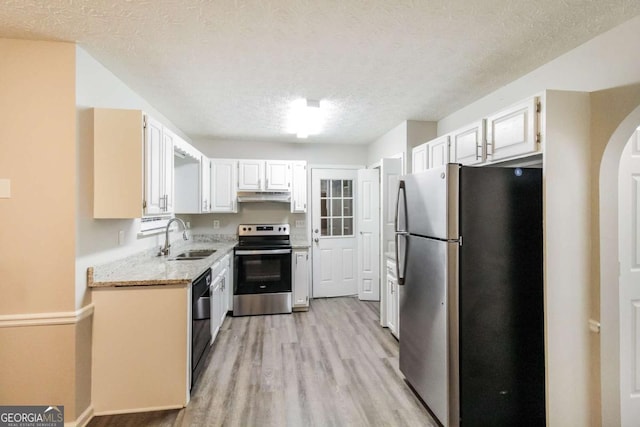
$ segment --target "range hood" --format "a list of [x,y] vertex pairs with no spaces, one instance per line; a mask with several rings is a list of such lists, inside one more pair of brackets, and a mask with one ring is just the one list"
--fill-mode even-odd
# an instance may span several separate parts
[[237,202],[275,202],[290,203],[291,199],[291,192],[237,192]]

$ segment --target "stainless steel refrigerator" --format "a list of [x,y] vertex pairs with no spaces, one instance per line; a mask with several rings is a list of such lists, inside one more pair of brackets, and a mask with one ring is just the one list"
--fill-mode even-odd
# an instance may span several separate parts
[[542,170],[533,168],[468,167],[454,164],[442,167],[404,176],[400,183],[396,223],[396,252],[399,282],[403,287],[400,309],[400,369],[408,382],[444,426],[545,426],[545,380],[543,290]]

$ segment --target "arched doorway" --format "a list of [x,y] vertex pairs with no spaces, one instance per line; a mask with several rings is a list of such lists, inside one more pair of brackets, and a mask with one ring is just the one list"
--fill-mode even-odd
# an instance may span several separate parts
[[622,425],[621,410],[621,395],[620,332],[619,251],[619,208],[618,185],[620,160],[624,148],[640,123],[640,106],[638,106],[621,122],[611,136],[603,155],[600,167],[599,195],[600,237],[600,305],[601,335],[601,382],[602,422],[603,426],[615,426]]

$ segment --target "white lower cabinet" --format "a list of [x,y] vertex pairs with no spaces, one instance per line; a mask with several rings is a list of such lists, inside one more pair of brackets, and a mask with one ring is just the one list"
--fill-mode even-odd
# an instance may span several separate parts
[[211,336],[211,344],[215,341],[221,325],[221,320],[220,322],[222,308],[221,281],[221,276],[217,275],[214,278],[210,286],[210,301],[211,307],[210,314]]
[[293,251],[292,279],[293,297],[293,310],[298,311],[308,310],[309,306],[309,287],[310,283],[309,250],[305,248],[305,249]]
[[399,288],[395,268],[395,261],[387,260],[386,265],[386,290],[387,326],[392,334],[399,339]]

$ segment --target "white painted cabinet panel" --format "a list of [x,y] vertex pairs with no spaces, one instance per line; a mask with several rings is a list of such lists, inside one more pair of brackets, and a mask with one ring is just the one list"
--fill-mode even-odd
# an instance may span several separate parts
[[412,151],[412,168],[411,173],[415,173],[425,171],[428,167],[428,148],[426,143],[413,148]]
[[210,287],[210,305],[211,303],[210,314],[211,342],[212,343],[215,341],[221,324],[222,297],[221,284],[222,279],[220,275],[215,276]]
[[164,207],[164,200],[163,177],[162,170],[164,166],[163,158],[164,154],[163,145],[163,129],[161,123],[146,115],[145,122],[145,147],[144,151],[145,165],[145,178],[144,182],[145,190],[145,214],[149,215],[156,214],[161,214],[165,212]]
[[233,213],[237,212],[237,176],[238,162],[235,160],[219,159],[211,159],[211,212],[229,212]]
[[201,204],[201,212],[205,213],[210,211],[212,207],[211,198],[211,162],[208,157],[201,155],[200,169],[201,175],[200,185],[201,191],[200,190]]
[[451,133],[450,154],[451,162],[458,163],[465,165],[473,165],[483,163],[486,157],[486,152],[484,144],[484,120],[479,120]]
[[264,189],[270,191],[290,191],[291,187],[291,165],[289,161],[277,161],[267,160],[265,163],[265,184]]
[[387,296],[386,300],[387,306],[387,326],[392,334],[398,338],[399,338],[399,288],[395,272],[395,262],[387,259],[386,266],[386,270]]
[[173,142],[175,135],[165,128],[163,128],[162,160],[163,164],[161,172],[162,174],[162,187],[164,194],[164,213],[174,213],[174,153]]
[[309,292],[310,278],[309,259],[308,261],[309,254],[308,249],[302,250],[294,250],[293,255],[293,306],[294,310],[304,310],[309,308]]
[[488,161],[495,161],[536,152],[539,148],[538,139],[538,100],[534,97],[488,117],[486,120],[487,124],[487,151],[486,156]]
[[261,191],[264,187],[264,168],[265,164],[264,160],[238,160],[238,190],[247,191]]
[[302,161],[295,161],[291,163],[291,179],[292,183],[291,206],[291,213],[306,213],[307,209],[307,175],[306,162]]
[[433,140],[427,144],[428,148],[428,168],[430,169],[435,167],[442,166],[449,163],[449,137],[450,136],[446,135]]

